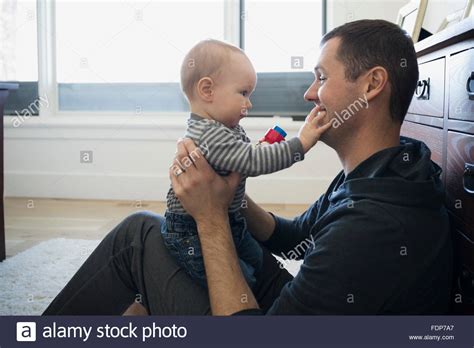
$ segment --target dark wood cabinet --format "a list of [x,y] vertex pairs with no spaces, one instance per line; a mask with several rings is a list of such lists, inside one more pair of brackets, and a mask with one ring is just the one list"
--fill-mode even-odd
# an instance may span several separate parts
[[402,135],[424,141],[432,152],[432,160],[440,165],[443,170],[442,178],[446,191],[446,205],[450,213],[455,261],[452,309],[453,314],[474,314],[474,32],[473,19],[469,18],[416,44],[420,75],[418,87],[402,126]]
[[[0,214],[0,261],[2,261],[6,258],[5,237],[4,212],[4,202],[3,198],[4,194],[4,171],[3,160],[4,156],[3,135],[3,126],[0,138],[0,152],[1,172],[0,181],[2,197],[1,201]],[[6,83],[0,83],[0,116],[3,120],[4,105],[9,93],[9,90],[18,88],[18,84]]]

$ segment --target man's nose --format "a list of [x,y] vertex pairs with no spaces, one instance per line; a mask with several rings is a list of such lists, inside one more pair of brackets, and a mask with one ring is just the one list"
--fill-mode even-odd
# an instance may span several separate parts
[[318,102],[319,100],[318,93],[318,89],[316,81],[314,81],[306,91],[304,95],[304,99],[307,101],[312,102]]

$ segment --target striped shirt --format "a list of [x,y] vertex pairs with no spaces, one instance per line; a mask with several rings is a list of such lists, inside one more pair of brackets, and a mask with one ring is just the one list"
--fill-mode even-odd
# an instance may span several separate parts
[[[240,125],[230,128],[214,120],[206,119],[192,113],[187,122],[188,126],[185,137],[192,139],[201,150],[208,162],[219,175],[225,176],[233,172],[241,173],[241,180],[229,209],[230,214],[243,208],[246,178],[272,173],[289,167],[295,163],[304,159],[304,151],[300,140],[296,137],[286,141],[263,146],[257,146],[251,143],[244,130]],[[186,214],[185,210],[179,201],[171,187],[167,195],[167,208],[169,212]]]

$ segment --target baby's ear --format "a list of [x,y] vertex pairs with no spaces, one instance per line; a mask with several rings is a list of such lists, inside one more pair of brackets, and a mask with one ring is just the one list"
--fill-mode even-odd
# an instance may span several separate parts
[[197,94],[199,98],[207,102],[211,102],[213,99],[213,94],[214,84],[213,80],[209,77],[202,77],[198,82],[196,86],[197,90]]

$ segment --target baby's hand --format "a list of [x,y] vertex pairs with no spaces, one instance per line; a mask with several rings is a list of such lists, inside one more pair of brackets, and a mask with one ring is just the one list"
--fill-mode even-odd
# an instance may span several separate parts
[[316,107],[312,109],[308,116],[306,118],[305,122],[300,129],[298,136],[302,144],[305,153],[315,145],[319,139],[322,134],[331,127],[331,122],[329,122],[322,124],[323,120],[326,115],[326,111],[320,111],[320,107],[316,105]]

